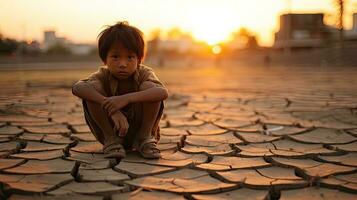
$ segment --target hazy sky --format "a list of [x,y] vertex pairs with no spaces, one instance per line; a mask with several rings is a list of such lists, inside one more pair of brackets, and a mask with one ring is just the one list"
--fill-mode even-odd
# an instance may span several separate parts
[[[260,44],[268,46],[273,44],[273,33],[278,30],[278,18],[281,13],[287,12],[289,6],[289,0],[177,0],[0,0],[0,33],[8,37],[19,39],[29,39],[43,40],[43,31],[50,29],[56,30],[58,36],[65,37],[75,42],[94,43],[98,34],[102,29],[104,25],[112,24],[118,21],[125,20],[143,30],[146,35],[150,35],[150,31],[156,28],[167,30],[173,27],[179,27],[183,30],[191,33],[196,39],[211,42],[226,40],[231,32],[244,26],[256,33]],[[323,12],[327,14],[326,18],[328,23],[331,23],[331,17],[334,13],[333,0],[290,0],[290,9],[294,12]],[[357,0],[347,0],[345,22],[347,28],[351,28],[352,13],[357,11]]]

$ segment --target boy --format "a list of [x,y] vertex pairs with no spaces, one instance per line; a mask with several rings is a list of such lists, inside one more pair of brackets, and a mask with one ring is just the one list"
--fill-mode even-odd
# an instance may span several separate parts
[[168,91],[156,76],[152,69],[141,64],[144,56],[145,45],[142,32],[135,27],[131,26],[126,22],[119,22],[116,24],[108,27],[99,34],[98,47],[100,58],[106,66],[100,67],[98,71],[92,74],[86,79],[80,81],[74,84],[72,90],[73,94],[84,100],[83,104],[85,119],[92,132],[98,141],[103,144],[103,151],[107,157],[124,158],[127,150],[134,148],[145,158],[160,158],[160,151],[156,145],[160,135],[158,126],[163,110],[163,102],[168,96]]

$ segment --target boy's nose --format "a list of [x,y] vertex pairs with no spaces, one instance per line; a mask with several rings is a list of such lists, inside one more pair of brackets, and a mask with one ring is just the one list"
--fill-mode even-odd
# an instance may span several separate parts
[[127,66],[127,62],[125,61],[119,61],[119,67],[126,67]]

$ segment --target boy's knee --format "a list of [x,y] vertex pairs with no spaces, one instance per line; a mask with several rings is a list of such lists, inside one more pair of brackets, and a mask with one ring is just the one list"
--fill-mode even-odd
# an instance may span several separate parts
[[91,109],[91,108],[95,108],[98,109],[96,108],[101,108],[101,105],[95,102],[90,101],[86,100],[83,100],[87,107]]
[[160,90],[160,94],[158,96],[163,100],[167,98],[168,97],[168,93],[167,89],[156,83],[150,81],[146,81],[144,82],[139,86],[139,90],[142,91],[152,88],[158,88]]
[[80,87],[81,81],[79,81],[75,83],[72,85],[72,94],[75,95],[77,94]]
[[161,101],[155,101],[153,102],[144,102],[142,103],[144,110],[155,110],[155,112],[159,110],[161,106],[162,101],[161,103]]

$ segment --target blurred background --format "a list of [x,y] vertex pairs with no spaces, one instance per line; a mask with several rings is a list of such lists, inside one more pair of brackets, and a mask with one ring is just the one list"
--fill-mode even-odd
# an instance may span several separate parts
[[295,66],[357,66],[357,0],[252,0],[248,1],[240,0],[181,0],[177,1],[153,0],[107,0],[103,1],[99,0],[0,0],[0,66],[9,68],[9,64],[67,62],[90,62],[100,64],[96,46],[97,36],[106,25],[111,25],[119,21],[127,21],[132,25],[136,26],[144,32],[147,45],[147,55],[144,63],[160,67],[179,66],[222,65],[227,62],[252,66],[257,65],[270,66],[274,65]]

